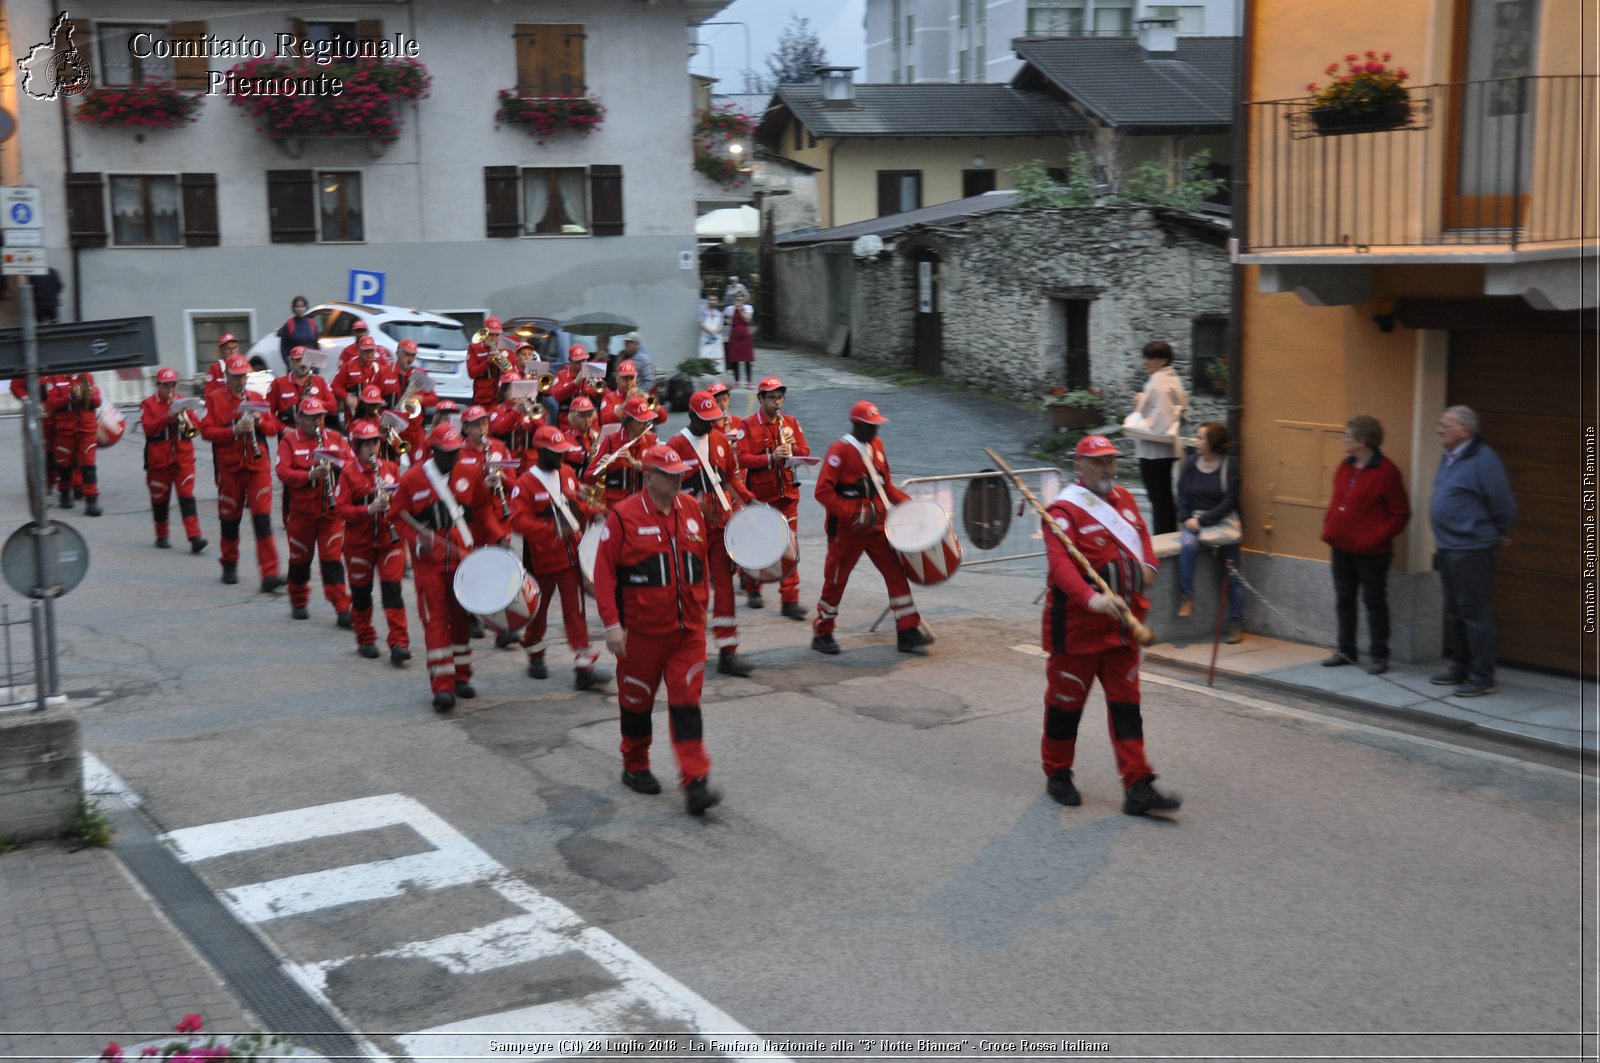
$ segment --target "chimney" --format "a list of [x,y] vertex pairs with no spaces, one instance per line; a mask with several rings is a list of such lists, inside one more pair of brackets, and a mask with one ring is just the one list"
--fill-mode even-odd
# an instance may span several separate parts
[[1177,34],[1177,18],[1153,17],[1137,19],[1139,47],[1146,58],[1173,59],[1176,55],[1178,35]]
[[818,66],[817,71],[821,85],[824,106],[832,108],[851,107],[855,106],[855,87],[852,74],[859,68],[852,66]]

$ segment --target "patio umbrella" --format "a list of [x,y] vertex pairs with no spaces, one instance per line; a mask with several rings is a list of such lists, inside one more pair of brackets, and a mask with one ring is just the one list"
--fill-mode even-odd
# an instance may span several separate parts
[[606,338],[618,336],[638,330],[637,324],[625,317],[605,312],[596,312],[579,316],[565,322],[561,326],[562,330],[570,334]]

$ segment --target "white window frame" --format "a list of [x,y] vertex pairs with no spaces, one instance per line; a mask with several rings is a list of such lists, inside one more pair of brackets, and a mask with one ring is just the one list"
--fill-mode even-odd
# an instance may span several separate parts
[[230,316],[247,318],[249,323],[249,339],[241,344],[241,353],[247,352],[260,337],[256,337],[256,310],[252,308],[197,308],[183,310],[185,326],[185,356],[187,368],[186,377],[194,377],[198,372],[198,353],[195,343],[195,322],[202,317],[219,317]]
[[[112,248],[143,250],[182,250],[187,246],[184,241],[184,226],[182,173],[174,171],[144,171],[123,169],[114,171],[108,170],[104,173],[105,188],[104,192],[107,227],[107,247]],[[177,240],[173,243],[122,243],[116,239],[116,219],[114,205],[113,181],[118,178],[146,178],[151,177],[167,177],[173,179],[177,205]]]
[[[331,166],[315,168],[314,203],[319,244],[340,245],[359,245],[371,242],[369,235],[370,229],[366,203],[367,181],[367,168],[359,166]],[[359,177],[361,189],[361,201],[360,206],[363,236],[360,240],[329,239],[324,235],[321,205],[324,175],[340,175],[343,174],[355,174]]]
[[[588,239],[594,236],[593,210],[590,169],[589,165],[561,166],[552,165],[540,166],[518,165],[518,203],[522,231],[520,236],[525,239]],[[581,233],[569,233],[557,232],[543,233],[530,231],[531,222],[526,216],[526,176],[529,171],[548,171],[553,170],[579,170],[583,176],[584,215],[587,229]]]
[[[124,88],[146,83],[148,80],[166,80],[173,83],[176,78],[176,58],[170,58],[166,61],[172,65],[173,73],[169,79],[150,79],[138,82],[111,82],[106,76],[104,61],[108,51],[105,38],[105,28],[110,26],[160,30],[170,44],[171,22],[136,18],[122,19],[105,18],[90,20],[90,34],[93,38],[98,66],[96,72],[96,83],[107,87]],[[130,53],[130,63],[137,61]]]

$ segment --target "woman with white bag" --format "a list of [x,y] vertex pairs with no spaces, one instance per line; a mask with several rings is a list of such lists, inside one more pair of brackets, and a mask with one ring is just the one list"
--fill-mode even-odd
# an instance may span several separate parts
[[1242,640],[1243,587],[1230,573],[1240,564],[1241,519],[1238,507],[1241,479],[1238,466],[1227,454],[1232,441],[1225,426],[1218,422],[1206,422],[1197,430],[1197,450],[1184,463],[1178,482],[1178,507],[1185,516],[1180,537],[1179,571],[1181,596],[1177,616],[1185,619],[1193,614],[1195,554],[1202,547],[1216,548],[1228,583],[1228,619],[1226,643],[1235,644]]
[[1166,341],[1149,342],[1142,351],[1149,378],[1144,389],[1134,396],[1135,409],[1124,423],[1125,433],[1135,440],[1135,452],[1151,511],[1150,530],[1153,536],[1177,531],[1172,482],[1172,467],[1181,453],[1180,425],[1188,405],[1188,398],[1179,375],[1172,367],[1173,351]]

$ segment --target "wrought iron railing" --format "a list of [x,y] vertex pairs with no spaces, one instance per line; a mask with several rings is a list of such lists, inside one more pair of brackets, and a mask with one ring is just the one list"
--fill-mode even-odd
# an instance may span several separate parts
[[1253,102],[1246,105],[1251,156],[1249,218],[1244,251],[1498,245],[1515,248],[1583,241],[1596,237],[1597,177],[1593,163],[1596,75],[1551,75],[1411,87],[1409,108],[1360,124],[1333,124],[1306,99]]

